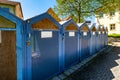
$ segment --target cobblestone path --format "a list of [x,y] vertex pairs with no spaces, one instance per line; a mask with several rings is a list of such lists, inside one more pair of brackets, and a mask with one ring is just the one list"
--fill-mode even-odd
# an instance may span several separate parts
[[101,55],[98,57],[90,64],[82,70],[79,70],[74,73],[67,78],[66,80],[120,80],[120,42],[115,42],[115,44],[114,42],[115,46],[110,52],[103,55]]

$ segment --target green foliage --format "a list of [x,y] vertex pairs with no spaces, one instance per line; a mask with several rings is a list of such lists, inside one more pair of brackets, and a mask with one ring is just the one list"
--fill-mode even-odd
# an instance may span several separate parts
[[77,22],[79,23],[84,21],[85,18],[90,16],[94,14],[99,14],[100,12],[107,13],[111,12],[111,11],[120,10],[120,5],[119,7],[120,3],[120,0],[56,0],[57,4],[58,5],[54,6],[54,9],[56,13],[61,17],[59,18],[64,18],[70,16]]
[[92,15],[94,11],[96,8],[97,6],[98,8],[97,1],[98,0],[56,0],[57,4],[58,5],[54,6],[54,9],[57,14],[62,18],[64,18],[70,16],[72,17],[70,18],[73,18],[76,22],[80,23],[80,22],[84,21],[85,18]]
[[98,14],[101,12],[108,13],[112,11],[115,11],[120,9],[120,5],[119,7],[120,3],[120,0],[98,0],[99,7],[97,9],[96,7],[95,13]]
[[120,38],[120,34],[109,34],[108,37],[119,38]]

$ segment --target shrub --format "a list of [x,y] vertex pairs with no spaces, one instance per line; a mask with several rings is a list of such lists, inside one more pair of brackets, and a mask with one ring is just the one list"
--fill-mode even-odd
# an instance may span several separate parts
[[119,38],[120,38],[120,34],[109,34],[108,37]]

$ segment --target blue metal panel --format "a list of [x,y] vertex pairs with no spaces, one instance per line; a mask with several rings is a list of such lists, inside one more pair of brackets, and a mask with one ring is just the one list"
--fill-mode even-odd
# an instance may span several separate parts
[[[27,20],[26,22],[27,24],[27,32],[26,37],[27,35],[26,41],[31,43],[33,39],[33,38],[38,38],[38,40],[37,40],[40,45],[35,47],[40,47],[38,48],[33,49],[36,50],[37,52],[37,50],[41,52],[42,50],[41,56],[39,52],[40,58],[38,57],[33,58],[32,55],[32,48],[33,46],[31,44],[26,47],[27,57],[26,65],[27,63],[26,76],[27,80],[35,79],[38,80],[42,80],[47,79],[51,76],[57,73],[61,70],[62,72],[63,68],[63,60],[64,62],[63,55],[64,57],[62,50],[62,29],[60,24],[52,17],[47,13],[42,13],[44,14],[39,15]],[[39,34],[37,37],[36,36],[34,33],[33,35],[34,31],[31,27],[32,25],[33,24],[46,18],[49,19],[54,24],[58,27],[58,31],[53,31],[53,33],[54,33],[52,38],[47,40],[48,39],[42,39],[40,35],[40,32],[40,30],[35,33],[38,34]],[[32,34],[32,37],[28,37],[30,33],[31,34]],[[43,63],[46,62],[48,63]],[[40,38],[40,42],[39,40]],[[42,62],[41,60],[42,58]],[[39,64],[36,64],[37,63]],[[36,65],[33,65],[34,64]],[[43,72],[44,71],[46,72]],[[42,78],[44,79],[41,79]]]
[[99,39],[97,34],[96,39],[96,49],[97,53],[99,50],[99,46],[98,39]]
[[103,47],[105,47],[105,35],[106,35],[104,31],[104,42]]
[[96,53],[96,34],[92,35],[94,34],[91,34],[91,38],[90,45],[90,53],[91,55]]
[[[62,49],[64,56],[63,55],[64,60],[63,58],[64,62],[63,64],[64,70],[69,67],[78,62],[79,60],[79,55],[78,44],[79,46],[78,41],[78,34],[77,30],[75,30],[73,27],[73,31],[72,29],[68,30],[66,30],[66,27],[69,27],[70,24],[73,24],[74,26],[75,27],[77,27],[75,28],[78,29],[78,25],[71,19],[67,21],[66,21],[60,24],[63,26],[62,30],[63,28],[63,32],[62,39],[63,37],[62,42],[63,46],[62,44],[63,49]],[[72,32],[72,36],[71,34]]]
[[69,31],[66,31],[65,34],[65,68],[67,68],[76,63],[78,63],[79,59],[78,50],[78,32],[75,32],[75,36],[69,36]]
[[96,32],[96,52],[100,51],[97,49],[99,48],[98,41],[98,32]]
[[23,80],[23,59],[22,61],[23,57],[23,43],[22,45],[23,42],[22,37],[23,39],[22,35],[23,21],[14,15],[8,12],[7,12],[0,8],[0,16],[2,16],[7,19],[13,22],[14,23],[16,23],[16,29],[11,29],[3,28],[5,29],[1,28],[1,30],[16,30],[16,57],[17,61],[16,59],[17,63],[16,61],[17,65],[17,80]]
[[97,40],[98,44],[98,51],[102,50],[101,49],[101,34],[98,34],[98,42]]
[[23,51],[24,49],[23,62],[24,66],[23,67],[23,80],[31,80],[31,35],[30,37],[31,33],[31,30],[29,26],[29,23],[28,22],[24,22],[23,32],[24,36],[23,34],[23,39],[24,43],[23,44],[24,48]]
[[[80,56],[80,60],[83,60],[90,56],[90,43],[91,33],[89,28],[87,24],[86,23],[85,21],[82,25],[81,24],[79,28],[80,32],[80,33],[79,45],[80,45],[79,47],[80,49],[79,48],[80,52],[79,50],[80,54],[79,52]],[[87,28],[87,32],[86,30],[82,30],[83,27],[86,27]]]
[[103,35],[101,31],[100,38],[100,49],[104,48],[103,47]]
[[103,48],[103,44],[104,40],[103,33],[101,35],[101,50]]
[[[89,46],[90,42],[90,38],[89,35],[85,36],[83,36],[81,37],[80,42],[81,49],[80,54],[80,60],[83,60],[90,56],[90,44]],[[88,32],[87,32],[87,34],[91,34]],[[81,32],[82,34],[83,35],[83,32]]]
[[53,34],[51,38],[41,38],[41,31],[33,31],[32,38],[33,38],[33,42],[31,43],[35,44],[31,47],[33,47],[32,60],[32,80],[43,80],[47,79],[51,76],[59,72],[59,35],[58,31],[52,31]]
[[9,8],[1,7],[2,9],[8,12],[10,12],[10,9]]
[[105,47],[105,37],[106,37],[104,33],[104,42],[103,47]]
[[11,31],[16,31],[16,28],[0,28],[0,30]]
[[97,51],[100,51],[102,48],[102,37],[101,32],[99,35],[98,33],[97,40],[97,45],[98,43]]
[[103,32],[102,35],[102,41],[101,39],[102,43],[102,48],[104,48],[104,39],[105,37]]
[[108,42],[108,36],[106,31],[105,33],[105,46],[107,46]]
[[105,30],[104,37],[104,47],[108,46],[107,45],[107,35]]
[[95,40],[95,53],[96,53],[99,51],[97,50],[98,46],[97,40],[98,38],[98,32],[96,30],[95,37],[96,37]]
[[23,80],[23,53],[24,55],[23,50],[23,43],[22,45],[23,41],[22,36],[22,32],[21,28],[23,27],[21,23],[19,21],[19,24],[17,24],[16,31],[16,36],[17,34],[16,39],[16,49],[17,53],[16,51],[17,55],[17,80]]
[[60,28],[59,31],[59,60],[60,68],[60,72],[63,72],[64,70],[64,39],[63,28]]

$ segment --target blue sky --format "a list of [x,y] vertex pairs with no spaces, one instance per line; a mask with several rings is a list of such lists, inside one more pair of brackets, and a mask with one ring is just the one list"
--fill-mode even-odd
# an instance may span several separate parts
[[[35,16],[45,12],[49,9],[48,8],[52,7],[53,8],[55,4],[56,6],[56,0],[10,0],[12,1],[16,1],[20,2],[22,7],[24,18],[25,19],[27,19]],[[93,16],[90,17],[85,20],[92,20],[90,21],[95,22],[95,17]]]
[[54,7],[55,4],[56,6],[56,0],[10,0],[12,1],[16,1],[20,2],[22,7],[24,18],[25,19],[27,19],[33,17],[42,13],[46,12],[48,8],[53,7]]

